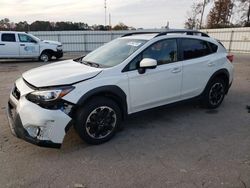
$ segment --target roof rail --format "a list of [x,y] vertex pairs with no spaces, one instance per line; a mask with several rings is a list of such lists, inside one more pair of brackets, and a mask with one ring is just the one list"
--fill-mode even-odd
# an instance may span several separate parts
[[157,31],[153,32],[134,32],[128,33],[123,35],[122,37],[130,36],[140,34],[159,34],[162,32],[158,32]]
[[201,34],[201,36],[205,37],[209,37],[209,35],[207,35],[207,34],[200,31],[195,30],[183,29],[171,29],[164,32],[161,32],[157,35],[155,37],[163,36],[164,35],[177,33],[181,33],[185,34],[186,32],[186,35],[190,35]]
[[158,31],[152,32],[136,32],[128,33],[122,36],[123,37],[135,35],[140,34],[158,34],[154,37],[157,37],[169,34],[180,33],[185,34],[186,32],[186,35],[192,35],[199,34],[204,37],[209,37],[209,35],[207,35],[207,34],[196,30],[182,29],[170,29],[168,30],[167,30],[163,32],[156,32]]

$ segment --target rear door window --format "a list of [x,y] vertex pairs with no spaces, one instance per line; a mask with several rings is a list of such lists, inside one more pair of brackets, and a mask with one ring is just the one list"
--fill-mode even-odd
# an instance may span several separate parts
[[4,42],[16,42],[15,34],[9,33],[3,33],[1,36],[1,41]]
[[202,40],[196,39],[181,39],[181,53],[183,60],[185,60],[202,57],[208,55],[212,53],[209,47],[207,42]]

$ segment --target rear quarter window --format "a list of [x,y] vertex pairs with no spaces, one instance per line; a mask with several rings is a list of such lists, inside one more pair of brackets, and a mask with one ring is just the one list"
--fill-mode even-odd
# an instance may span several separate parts
[[222,49],[223,47],[226,52],[227,50],[224,45],[223,45],[221,41],[217,40],[217,42],[221,45]]
[[212,53],[213,53],[217,52],[218,48],[218,46],[216,44],[209,42],[208,43],[211,49]]
[[183,60],[185,60],[202,57],[210,54],[213,53],[210,48],[207,41],[202,40],[198,39],[188,39],[185,38],[181,39],[181,53]]

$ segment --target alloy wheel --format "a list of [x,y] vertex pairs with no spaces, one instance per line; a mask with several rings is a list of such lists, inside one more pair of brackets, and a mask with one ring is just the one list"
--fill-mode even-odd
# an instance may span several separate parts
[[89,136],[95,139],[102,139],[106,137],[112,133],[115,128],[117,117],[115,111],[111,108],[107,106],[102,106],[95,109],[88,115],[86,123],[86,131]]
[[49,60],[49,58],[47,54],[42,54],[40,58],[43,62],[48,62]]
[[218,105],[223,99],[224,95],[224,87],[222,83],[215,83],[211,88],[209,92],[209,102],[214,106]]

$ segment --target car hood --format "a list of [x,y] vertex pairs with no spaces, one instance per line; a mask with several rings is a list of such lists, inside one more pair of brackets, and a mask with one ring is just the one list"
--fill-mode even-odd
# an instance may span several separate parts
[[73,84],[77,82],[92,78],[99,74],[103,69],[89,66],[76,62],[72,60],[67,60],[55,63],[54,63],[36,68],[23,73],[22,78],[30,84],[36,87],[48,87],[53,86],[66,85]]
[[57,41],[46,40],[42,40],[43,43],[57,45],[61,45],[61,43]]

